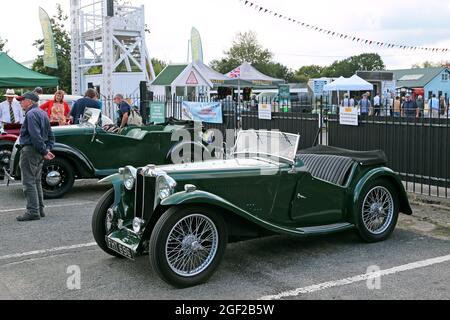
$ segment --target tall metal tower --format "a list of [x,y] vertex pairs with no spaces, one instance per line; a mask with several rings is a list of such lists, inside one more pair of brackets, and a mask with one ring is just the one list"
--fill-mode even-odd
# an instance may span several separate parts
[[[102,96],[110,98],[117,93],[121,93],[125,95],[139,94],[139,85],[141,81],[150,82],[155,79],[154,71],[145,41],[145,32],[146,26],[145,21],[144,6],[138,7],[119,5],[114,0],[71,0],[71,25],[72,47],[72,82],[73,94],[80,95],[89,87],[99,87]],[[111,105],[107,105],[105,110],[107,114],[111,115],[113,111]]]

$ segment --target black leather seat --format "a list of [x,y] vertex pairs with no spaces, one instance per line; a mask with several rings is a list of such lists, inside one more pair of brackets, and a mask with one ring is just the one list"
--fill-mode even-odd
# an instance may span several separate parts
[[298,158],[303,161],[303,162],[313,177],[341,186],[345,186],[349,177],[351,169],[355,162],[353,159],[346,157],[330,155],[302,154],[298,154]]

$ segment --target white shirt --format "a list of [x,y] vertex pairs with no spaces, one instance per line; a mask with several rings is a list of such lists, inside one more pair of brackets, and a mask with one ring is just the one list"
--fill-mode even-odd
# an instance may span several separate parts
[[[0,103],[0,122],[2,123],[11,124],[10,109],[10,105],[8,101],[3,101],[5,102]],[[20,104],[15,98],[12,102],[12,107],[14,114],[15,119],[15,123],[18,123],[23,124],[24,120],[24,114],[22,108]]]
[[381,105],[380,101],[381,103],[380,95],[379,97],[378,95],[374,97],[374,106],[379,106]]

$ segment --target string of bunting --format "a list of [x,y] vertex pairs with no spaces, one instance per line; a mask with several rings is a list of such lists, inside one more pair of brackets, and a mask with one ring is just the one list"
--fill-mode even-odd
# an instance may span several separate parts
[[436,48],[417,46],[412,46],[396,44],[378,41],[370,40],[359,37],[341,33],[323,28],[301,21],[292,18],[285,15],[280,14],[277,12],[261,6],[251,1],[247,0],[238,0],[246,6],[253,8],[257,11],[261,13],[271,15],[277,18],[285,20],[293,23],[305,28],[334,37],[339,38],[343,40],[347,40],[368,45],[375,45],[380,47],[391,48],[396,48],[406,50],[418,50],[432,52],[449,52],[450,50],[449,48]]

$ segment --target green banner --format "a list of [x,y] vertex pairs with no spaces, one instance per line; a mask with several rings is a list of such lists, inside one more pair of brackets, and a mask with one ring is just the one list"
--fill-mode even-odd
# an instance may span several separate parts
[[152,102],[150,105],[150,123],[159,124],[161,124],[166,122],[165,103],[157,102]]
[[50,18],[46,11],[39,7],[39,16],[43,33],[44,39],[44,54],[43,58],[44,62],[44,66],[49,68],[58,69],[58,67],[56,51],[53,32]]

